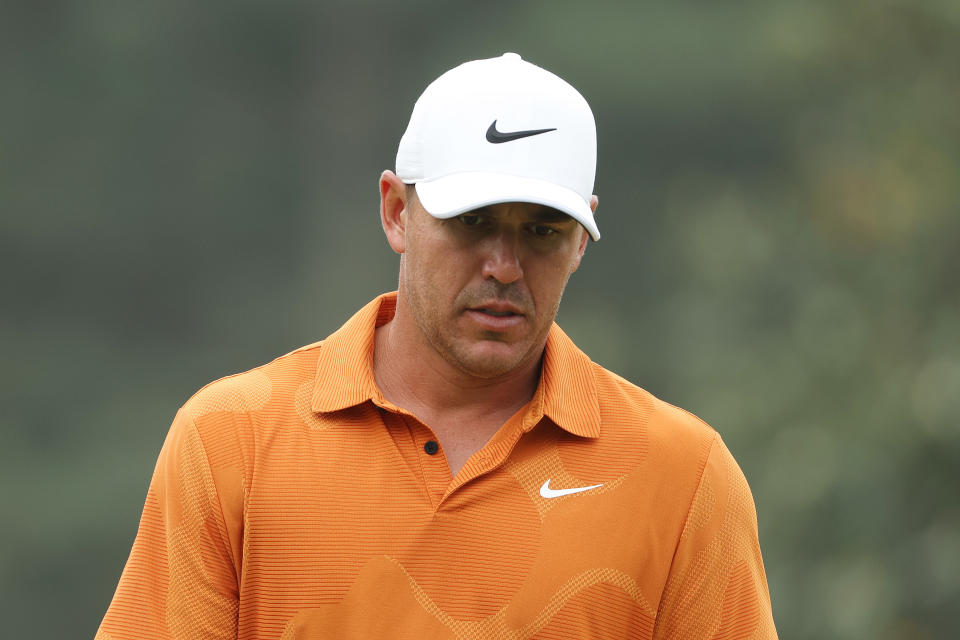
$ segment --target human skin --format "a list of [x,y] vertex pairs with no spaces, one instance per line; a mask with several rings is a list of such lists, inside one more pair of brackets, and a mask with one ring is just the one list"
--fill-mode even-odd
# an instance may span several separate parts
[[[418,362],[439,357],[453,376],[489,381],[537,372],[545,341],[570,275],[578,268],[589,236],[573,218],[542,205],[512,202],[487,206],[447,220],[436,219],[423,209],[412,188],[408,189],[392,172],[386,171],[381,178],[381,217],[389,244],[401,257],[398,303],[390,337],[401,340],[400,349],[419,356]],[[595,195],[590,206],[597,207]]]

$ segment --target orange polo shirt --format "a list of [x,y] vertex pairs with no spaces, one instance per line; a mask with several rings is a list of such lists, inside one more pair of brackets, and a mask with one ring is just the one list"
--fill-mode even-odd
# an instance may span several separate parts
[[718,435],[699,419],[660,400],[590,361],[555,324],[549,333],[539,386],[529,404],[512,418],[452,477],[434,433],[414,416],[384,399],[371,370],[375,328],[393,318],[395,293],[373,300],[327,340],[302,348],[251,371],[219,380],[203,388],[178,412],[159,457],[131,553],[96,639],[210,638],[273,639],[409,639],[776,638],[751,495],[743,475]]

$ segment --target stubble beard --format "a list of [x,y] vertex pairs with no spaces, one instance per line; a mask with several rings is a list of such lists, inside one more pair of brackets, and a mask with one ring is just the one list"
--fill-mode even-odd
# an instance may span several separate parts
[[479,354],[474,351],[479,342],[506,343],[496,331],[476,338],[460,335],[456,330],[460,317],[461,310],[492,299],[508,301],[521,309],[529,320],[535,323],[537,318],[535,305],[530,297],[512,286],[492,282],[481,290],[464,290],[457,298],[453,307],[454,317],[445,317],[443,309],[429,304],[427,300],[408,286],[403,287],[410,303],[411,314],[421,334],[431,349],[438,354],[451,366],[468,375],[479,379],[490,380],[506,375],[520,368],[530,359],[539,360],[548,334],[559,307],[559,297],[548,315],[551,320],[538,327],[527,348],[518,353],[511,350],[501,355]]

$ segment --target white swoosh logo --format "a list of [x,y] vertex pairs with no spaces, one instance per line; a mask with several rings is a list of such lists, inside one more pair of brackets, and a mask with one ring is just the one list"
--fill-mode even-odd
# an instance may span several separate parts
[[548,499],[556,498],[602,487],[604,484],[599,484],[588,486],[563,489],[554,489],[550,488],[550,479],[547,479],[540,488],[539,492],[542,497]]

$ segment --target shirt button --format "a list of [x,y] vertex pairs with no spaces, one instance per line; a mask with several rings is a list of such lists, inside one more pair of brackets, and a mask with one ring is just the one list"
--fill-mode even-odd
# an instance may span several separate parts
[[425,443],[424,447],[424,451],[429,455],[433,455],[437,453],[439,449],[439,446],[437,442],[432,440],[430,440]]

